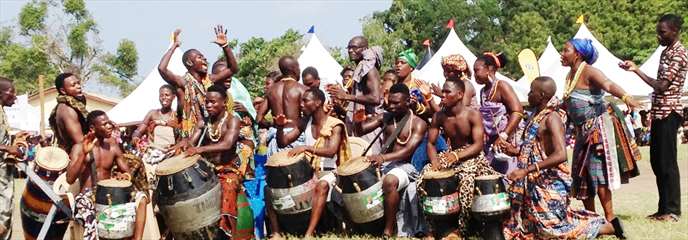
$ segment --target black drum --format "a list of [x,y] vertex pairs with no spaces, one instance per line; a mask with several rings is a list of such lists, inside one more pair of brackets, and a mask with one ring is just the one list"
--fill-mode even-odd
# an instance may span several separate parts
[[339,176],[338,182],[338,186],[341,190],[345,208],[349,218],[354,225],[352,227],[355,232],[378,235],[381,234],[384,228],[384,211],[382,186],[380,170],[370,163],[365,161],[366,157],[357,157],[340,166],[337,171]]
[[[134,201],[135,194],[133,185],[130,181],[111,179],[98,181],[95,196],[96,209],[98,222],[98,234],[100,239],[126,239],[132,237],[134,233],[134,225],[136,217],[136,207]],[[107,214],[110,212],[119,212],[113,216]]]
[[157,203],[165,223],[176,240],[193,239],[215,239],[219,232],[218,223],[220,218],[221,198],[221,189],[218,179],[209,163],[197,155],[192,156],[178,155],[158,164],[156,171],[158,178],[156,194]]
[[[51,207],[54,205],[52,201],[33,181],[27,181],[26,187],[20,200],[21,220],[25,239],[36,239],[38,236]],[[69,158],[66,152],[59,148],[55,147],[43,147],[36,153],[35,164],[32,170],[42,179],[49,184],[53,184],[56,179],[64,172],[68,165]],[[58,210],[54,217],[45,239],[62,239],[67,229],[69,221],[64,213]],[[63,201],[66,206],[70,206],[66,197]]]
[[509,214],[510,208],[509,198],[507,194],[503,178],[501,175],[488,175],[486,176],[480,176],[475,178],[475,189],[473,202],[471,208],[472,216],[477,220],[481,222],[483,227],[481,231],[481,236],[485,239],[504,239],[502,231],[502,223],[505,217]]
[[459,177],[453,169],[437,171],[427,171],[423,172],[418,188],[421,197],[420,198],[424,213],[430,224],[435,238],[440,239],[453,232],[457,232],[459,228],[457,219],[459,218],[460,207],[459,182]]
[[273,208],[277,214],[277,219],[282,230],[293,235],[303,235],[307,229],[312,208],[311,202],[313,191],[315,186],[314,171],[307,159],[304,153],[293,157],[288,157],[289,150],[284,150],[273,155],[269,158],[266,164],[267,185],[270,192],[270,198]]

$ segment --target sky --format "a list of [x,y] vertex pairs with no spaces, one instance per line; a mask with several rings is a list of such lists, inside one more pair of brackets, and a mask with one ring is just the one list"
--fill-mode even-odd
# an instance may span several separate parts
[[[114,53],[120,40],[124,38],[134,41],[139,55],[138,68],[139,78],[143,78],[156,67],[168,47],[170,35],[176,28],[182,28],[181,37],[182,49],[195,48],[204,53],[208,59],[214,59],[221,53],[218,46],[212,42],[214,38],[213,27],[218,24],[223,24],[228,30],[228,37],[242,42],[252,37],[262,37],[268,39],[280,36],[289,28],[305,33],[311,25],[315,25],[316,33],[326,47],[345,47],[350,38],[361,34],[361,20],[377,11],[387,10],[391,4],[391,0],[304,0],[295,1],[256,0],[244,1],[234,0],[230,1],[208,0],[201,1],[183,0],[171,0],[165,1],[149,0],[126,1],[122,0],[86,0],[87,8],[97,23],[102,49]],[[0,26],[16,26],[19,10],[29,1],[7,0],[0,0]]]

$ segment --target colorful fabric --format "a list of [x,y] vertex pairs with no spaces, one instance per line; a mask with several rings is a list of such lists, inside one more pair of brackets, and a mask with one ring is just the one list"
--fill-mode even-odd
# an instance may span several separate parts
[[[556,167],[548,169],[543,169],[522,179],[512,182],[508,191],[511,203],[511,210],[509,219],[505,222],[504,234],[506,239],[574,239],[579,238],[594,239],[597,235],[601,226],[605,223],[605,219],[593,212],[582,210],[575,210],[570,207],[569,193],[571,179],[565,162]],[[540,163],[546,159],[546,154],[542,145],[542,140],[538,135],[538,130],[544,120],[552,113],[557,113],[565,119],[565,113],[555,108],[550,107],[543,110],[539,113],[529,122],[523,135],[523,141],[518,158],[517,167],[524,170],[530,165]]]
[[593,89],[587,90],[575,89],[565,101],[568,116],[574,125],[576,138],[573,153],[572,171],[573,183],[572,194],[579,199],[586,199],[595,195],[597,186],[608,186],[610,190],[618,189],[622,183],[627,183],[629,178],[639,175],[635,162],[641,158],[637,146],[631,136],[626,124],[622,124],[623,120],[623,114],[613,106],[604,101],[601,89]]
[[[238,102],[242,104],[246,109],[248,113],[252,119],[256,119],[256,110],[253,105],[252,99],[250,94],[246,88],[238,78],[232,77],[231,89],[230,87],[229,92],[231,94],[233,102]],[[233,108],[227,108],[230,110]],[[235,115],[239,115],[235,113]]]
[[241,184],[242,178],[239,174],[237,169],[227,166],[221,166],[216,168],[222,191],[222,199],[220,227],[223,231],[234,239],[254,239],[253,218],[252,213],[249,209],[246,211],[249,204]]
[[591,40],[589,39],[583,39],[575,38],[568,41],[571,43],[577,52],[582,55],[584,61],[588,63],[589,64],[594,64],[596,61],[598,57],[598,52],[594,46],[593,45]]
[[682,116],[682,106],[680,100],[688,71],[688,52],[679,40],[673,45],[666,48],[661,54],[657,77],[658,81],[669,81],[669,87],[663,92],[654,92],[652,95],[652,104],[651,113],[652,119],[665,119],[671,112],[675,112]]
[[478,109],[482,116],[485,133],[485,137],[484,150],[486,159],[494,169],[501,173],[506,173],[509,167],[509,163],[513,159],[510,157],[503,157],[506,155],[499,154],[500,158],[496,160],[497,153],[493,147],[493,145],[499,137],[500,133],[505,131],[508,121],[508,115],[506,107],[503,103],[493,101],[498,85],[503,82],[499,80],[495,80],[492,84],[490,88],[483,87],[480,92],[481,102],[479,109]]
[[75,197],[75,213],[74,217],[77,222],[84,228],[83,237],[84,240],[97,240],[98,238],[96,215],[97,214],[94,201],[95,196],[93,190],[89,188],[86,188]]
[[[5,240],[10,239],[12,230],[12,224],[11,220],[13,207],[14,185],[14,178],[12,172],[12,166],[4,161],[5,153],[1,153],[2,158],[0,160],[0,222],[2,229],[0,229],[0,239]],[[7,145],[10,143],[9,126],[4,109],[4,107],[0,107],[0,144]]]
[[417,66],[418,62],[418,58],[413,49],[408,49],[403,51],[398,55],[397,59],[400,59],[404,61],[409,64],[412,68],[415,68]]
[[445,71],[454,71],[459,72],[459,78],[462,80],[470,80],[471,76],[471,72],[465,59],[462,55],[458,54],[451,55],[442,57],[442,63],[441,61],[442,66]]
[[180,133],[181,137],[184,138],[190,137],[193,133],[196,127],[198,122],[208,115],[205,105],[205,96],[206,88],[212,84],[212,83],[208,77],[204,79],[200,80],[195,79],[188,71],[184,76],[185,83],[183,99],[181,99],[182,111],[182,121]]
[[474,196],[475,178],[480,176],[493,175],[501,175],[491,167],[490,167],[488,162],[482,153],[480,155],[474,158],[466,160],[454,167],[459,177],[459,187],[460,205],[461,209],[459,213],[458,223],[463,236],[468,236],[468,224],[471,217],[471,206]]
[[358,83],[367,75],[370,70],[375,69],[380,67],[383,61],[383,49],[378,46],[373,46],[363,51],[362,56],[363,54],[363,59],[358,63],[354,70],[354,73],[352,77],[353,80]]

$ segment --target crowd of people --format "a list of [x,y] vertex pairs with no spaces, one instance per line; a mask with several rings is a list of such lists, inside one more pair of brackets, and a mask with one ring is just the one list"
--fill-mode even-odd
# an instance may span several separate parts
[[[236,88],[240,82],[232,76],[240,70],[222,26],[215,27],[215,43],[222,49],[224,57],[210,65],[200,50],[185,50],[182,60],[187,72],[180,77],[167,68],[175,50],[180,47],[180,30],[175,31],[172,46],[164,55],[157,70],[167,83],[159,88],[160,109],[151,110],[137,127],[121,131],[102,110],[87,111],[79,76],[69,73],[59,74],[54,81],[59,94],[49,120],[57,146],[69,155],[69,164],[64,168],[66,183],[79,186],[74,201],[74,219],[83,229],[83,240],[104,237],[98,192],[118,186],[103,183],[109,179],[131,183],[137,188],[122,216],[105,215],[114,218],[128,215],[133,239],[141,239],[146,225],[146,205],[158,204],[160,230],[170,232],[175,239],[220,238],[255,239],[254,228],[267,229],[272,238],[286,237],[286,233],[308,237],[329,232],[360,232],[390,236],[461,238],[486,234],[485,221],[498,221],[499,236],[511,239],[590,238],[605,234],[625,238],[623,227],[612,206],[612,191],[640,174],[636,162],[641,158],[637,143],[649,142],[651,167],[656,176],[659,195],[658,211],[647,217],[658,221],[678,221],[681,215],[676,143],[679,126],[688,126],[680,100],[688,68],[688,55],[679,38],[683,20],[678,15],[666,14],[657,21],[657,39],[664,47],[656,80],[646,75],[630,60],[618,66],[635,73],[654,89],[651,109],[644,112],[642,128],[635,129],[626,122],[627,114],[603,98],[607,93],[619,99],[632,111],[641,105],[620,86],[607,78],[603,71],[594,67],[598,54],[590,39],[570,39],[561,49],[561,64],[569,68],[562,100],[555,96],[557,87],[552,77],[540,76],[531,82],[527,105],[523,105],[508,82],[498,79],[496,72],[510,63],[504,53],[484,52],[471,67],[460,54],[441,58],[446,81],[439,87],[411,75],[419,61],[412,49],[399,53],[394,65],[382,66],[382,50],[360,35],[352,38],[346,47],[353,66],[343,68],[341,84],[321,85],[317,68],[300,66],[292,55],[279,58],[278,70],[265,76],[264,95],[252,99]],[[216,207],[218,219],[210,223],[191,221],[183,224],[204,226],[188,233],[175,228],[164,196],[153,187],[156,178],[179,173],[191,184],[198,180],[185,170],[185,161],[196,164],[191,168],[201,169],[196,160],[211,165],[211,179],[217,179],[221,200],[199,203],[197,212]],[[16,160],[4,160],[0,165],[0,240],[10,237],[14,179],[8,173]],[[245,208],[262,209],[257,205],[247,203],[244,181],[264,177],[267,182],[264,201],[267,226],[255,224],[251,210],[247,221]],[[501,194],[495,185],[495,204],[509,206],[502,216],[492,220],[475,217],[499,213],[479,210],[484,193],[478,186],[492,176],[505,186]],[[0,151],[21,160],[26,154],[10,141],[9,128],[3,112],[0,119]],[[0,104],[10,107],[16,98],[12,80],[0,78]],[[173,156],[184,158],[173,172],[146,169]],[[352,177],[368,169],[376,176],[370,187],[363,187],[364,177]],[[445,185],[429,186],[446,171],[456,178]],[[573,139],[573,157],[570,167],[566,155],[567,136]],[[172,190],[182,182],[168,180],[157,184]],[[570,207],[570,197],[583,201],[584,209]],[[378,214],[365,221],[360,221],[376,208]],[[365,203],[362,209],[355,208],[352,199]],[[595,197],[601,202],[602,212],[595,210]],[[375,194],[356,199],[377,186]],[[208,178],[208,172],[197,170],[201,179]],[[642,135],[651,124],[649,141]],[[471,78],[483,88],[474,89]],[[365,224],[378,226],[367,232]],[[444,193],[434,198],[431,192]],[[380,72],[383,66],[393,70]]]

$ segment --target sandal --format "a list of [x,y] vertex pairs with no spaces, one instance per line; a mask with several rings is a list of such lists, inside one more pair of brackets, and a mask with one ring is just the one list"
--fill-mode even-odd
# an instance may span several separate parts
[[678,215],[674,214],[663,214],[665,215],[661,215],[654,218],[656,221],[669,222],[678,222],[680,218],[679,217]]

